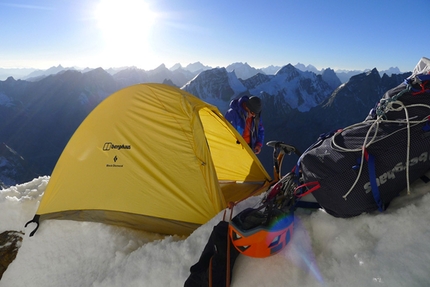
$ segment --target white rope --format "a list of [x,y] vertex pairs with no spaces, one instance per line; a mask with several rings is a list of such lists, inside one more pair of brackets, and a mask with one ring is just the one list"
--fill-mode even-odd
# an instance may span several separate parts
[[403,103],[399,101],[394,102],[390,104],[396,103],[400,105],[400,107],[396,109],[393,108],[394,111],[399,111],[403,109],[405,112],[405,116],[407,127],[407,145],[406,166],[406,176],[407,190],[407,194],[410,195],[410,182],[409,178],[410,164],[409,165],[410,159],[410,122],[408,113],[408,109]]
[[[380,120],[376,119],[372,124],[366,134],[364,141],[364,143],[361,149],[349,150],[352,151],[357,151],[361,150],[361,156],[359,172],[358,171],[357,177],[355,181],[351,187],[347,192],[347,193],[343,195],[343,197],[346,201],[348,195],[349,195],[356,185],[361,175],[364,161],[365,149],[366,148],[373,142],[377,134],[378,129]],[[375,125],[376,125],[376,129],[374,135],[369,143],[367,145],[366,143],[369,136],[370,132]],[[335,144],[334,141],[334,136],[333,139],[332,143]]]
[[[406,166],[407,195],[411,194],[410,193],[410,169],[409,165],[410,157],[410,130],[411,124],[417,124],[425,122],[429,120],[428,116],[420,120],[410,120],[408,112],[408,108],[415,107],[424,107],[430,109],[430,105],[420,104],[413,104],[406,106],[400,101],[392,101],[386,106],[385,112],[392,111],[398,111],[405,110],[405,120],[387,120],[383,119],[383,116],[378,116],[376,120],[374,120],[366,134],[363,144],[361,148],[353,149],[349,149],[339,146],[335,141],[335,137],[340,134],[344,131],[355,127],[367,122],[358,123],[345,128],[342,130],[335,133],[332,138],[331,143],[332,147],[344,152],[356,152],[361,150],[361,158],[360,167],[355,181],[351,187],[343,196],[345,200],[355,187],[361,175],[363,166],[365,151],[370,145],[374,143],[378,132],[379,124],[383,122],[388,123],[405,123],[407,131],[407,141]],[[369,141],[370,133],[374,127],[375,131],[371,139]],[[401,131],[403,129],[400,129],[386,136],[387,137],[392,135],[397,132]],[[393,107],[394,103],[398,105],[398,107]]]

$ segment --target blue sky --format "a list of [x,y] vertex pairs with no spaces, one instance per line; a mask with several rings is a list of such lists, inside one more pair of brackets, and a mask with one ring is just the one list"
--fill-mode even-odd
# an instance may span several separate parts
[[402,72],[412,70],[421,57],[430,57],[430,40],[426,33],[427,15],[423,13],[428,8],[428,0],[417,0],[412,2],[404,0],[279,0],[219,0],[215,1],[201,0],[109,0],[0,0],[0,68],[35,68],[44,69],[61,64],[66,67],[74,66],[82,68],[133,66],[148,70],[153,69],[163,63],[169,68],[178,62],[184,66],[198,61],[212,67],[223,67],[236,62],[243,62],[257,68],[302,63],[306,65],[311,64],[318,68],[361,70],[375,68],[382,70],[398,66]]

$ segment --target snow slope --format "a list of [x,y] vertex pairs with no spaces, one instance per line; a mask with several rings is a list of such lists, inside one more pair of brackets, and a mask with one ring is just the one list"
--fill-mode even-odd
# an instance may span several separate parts
[[[385,213],[364,214],[355,218],[345,219],[334,218],[321,210],[312,213],[302,210],[296,211],[295,232],[289,246],[276,255],[261,260],[240,255],[234,267],[232,287],[267,286],[361,286],[402,286],[413,287],[430,286],[429,268],[430,264],[430,196],[428,192],[430,185],[420,180],[413,184],[412,195],[403,195],[395,200]],[[49,179],[46,175],[24,184],[0,190],[0,232],[7,230],[22,230],[26,233],[16,259],[8,268],[0,282],[0,287],[29,286],[59,287],[66,286],[91,286],[95,287],[118,286],[182,286],[189,274],[189,269],[198,259],[212,229],[222,218],[222,212],[186,238],[174,236],[164,236],[98,223],[52,220],[42,222],[34,237],[27,236],[35,226],[31,225],[24,229],[25,223],[32,218]],[[235,208],[236,212],[258,203],[260,197],[252,197]]]

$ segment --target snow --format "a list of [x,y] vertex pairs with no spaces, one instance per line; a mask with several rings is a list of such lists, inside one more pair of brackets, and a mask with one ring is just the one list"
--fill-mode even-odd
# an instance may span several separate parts
[[227,72],[228,83],[229,85],[233,90],[236,96],[247,91],[247,89],[237,77],[234,71],[230,72]]
[[[250,90],[250,94],[257,95],[264,93],[272,95],[282,95],[290,107],[301,112],[305,112],[316,106],[325,99],[332,94],[332,88],[326,85],[325,87],[317,86],[321,84],[322,80],[317,77],[317,75],[311,72],[305,72],[298,70],[291,66],[285,66],[281,72],[278,71],[274,77],[269,81],[256,86]],[[310,90],[320,91],[317,93],[309,92],[305,85],[306,81],[311,83]]]
[[[312,212],[305,210],[296,210],[295,229],[291,243],[278,254],[262,259],[239,256],[233,270],[231,287],[250,286],[391,286],[430,286],[429,268],[430,264],[430,203],[429,184],[419,180],[414,183],[411,195],[402,195],[394,200],[386,212],[367,214],[348,219],[335,218],[320,210]],[[25,234],[17,256],[3,275],[0,287],[29,286],[59,287],[66,286],[128,286],[182,286],[189,275],[189,267],[196,263],[213,227],[222,219],[223,211],[188,237],[165,236],[98,223],[57,220],[43,221],[33,238],[28,236],[36,225],[32,224],[24,228],[25,223],[32,219],[49,179],[46,175],[27,183],[0,190],[0,232],[7,230],[23,230]],[[235,207],[236,212],[253,205],[259,203],[260,197],[252,197]]]

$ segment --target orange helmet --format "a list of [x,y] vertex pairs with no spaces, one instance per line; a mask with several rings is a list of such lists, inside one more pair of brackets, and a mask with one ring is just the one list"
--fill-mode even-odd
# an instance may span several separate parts
[[261,258],[267,257],[277,253],[283,249],[289,242],[292,236],[294,217],[292,211],[282,212],[279,210],[273,210],[270,217],[257,209],[247,208],[233,218],[229,225],[229,233],[232,243],[239,252],[247,256]]

